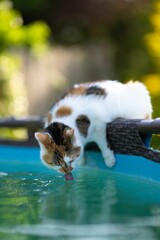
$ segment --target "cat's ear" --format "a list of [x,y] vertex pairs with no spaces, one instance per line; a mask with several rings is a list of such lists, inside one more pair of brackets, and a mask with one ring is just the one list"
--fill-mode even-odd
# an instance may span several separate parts
[[47,141],[51,138],[50,137],[48,134],[44,133],[36,132],[35,135],[35,137],[39,143],[45,144],[47,142],[49,142]]
[[67,130],[66,130],[65,134],[67,138],[72,139],[74,135],[74,129],[72,128]]

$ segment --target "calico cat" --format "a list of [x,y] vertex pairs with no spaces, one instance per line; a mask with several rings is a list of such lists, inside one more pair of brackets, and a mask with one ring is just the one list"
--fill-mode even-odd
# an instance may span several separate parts
[[71,89],[58,101],[51,107],[47,117],[43,133],[38,132],[34,134],[36,139],[37,139],[40,146],[40,153],[42,162],[47,166],[63,173],[69,173],[77,164],[83,158],[84,148],[85,145],[90,142],[94,142],[99,146],[107,166],[112,167],[115,163],[115,159],[113,151],[109,149],[106,137],[106,130],[107,124],[117,118],[136,119],[147,119],[151,118],[152,110],[151,102],[149,94],[145,86],[139,82],[130,82],[126,84],[123,84],[117,81],[105,80],[107,81],[102,81],[80,84],[76,85]]

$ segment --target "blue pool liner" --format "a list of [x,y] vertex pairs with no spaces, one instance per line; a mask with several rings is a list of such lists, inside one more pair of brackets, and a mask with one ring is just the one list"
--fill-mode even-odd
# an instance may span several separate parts
[[[85,159],[86,159],[84,167],[95,168],[111,172],[119,173],[127,175],[134,176],[152,181],[156,181],[160,183],[160,164],[156,162],[152,161],[140,156],[136,156],[119,154],[115,154],[116,160],[116,165],[112,168],[108,168],[105,164],[104,160],[100,152],[92,151],[85,151]],[[41,162],[39,154],[39,147],[18,147],[14,146],[0,145],[0,172],[30,172],[49,171]]]

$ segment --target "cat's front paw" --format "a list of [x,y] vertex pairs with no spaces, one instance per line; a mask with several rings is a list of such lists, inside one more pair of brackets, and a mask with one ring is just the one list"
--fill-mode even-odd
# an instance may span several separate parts
[[105,162],[108,168],[109,167],[110,168],[114,166],[116,162],[115,156],[114,156],[113,152],[111,153],[106,155],[104,159],[105,159]]

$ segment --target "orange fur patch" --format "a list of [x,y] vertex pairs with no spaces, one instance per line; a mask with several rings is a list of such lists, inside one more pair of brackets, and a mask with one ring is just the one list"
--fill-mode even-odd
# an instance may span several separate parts
[[72,95],[76,95],[80,96],[85,94],[86,92],[86,88],[84,86],[80,86],[76,88],[72,88],[69,93]]
[[146,114],[144,118],[145,119],[150,119],[152,117],[148,114]]
[[49,112],[47,116],[48,125],[49,123],[50,125],[52,118],[52,114]]
[[133,80],[131,80],[127,82],[126,85],[129,85],[134,83]]
[[66,106],[62,106],[57,110],[56,115],[57,117],[61,117],[68,116],[72,114],[72,109],[70,107]]
[[43,159],[46,163],[51,164],[52,164],[52,162],[51,158],[47,155],[43,155]]

